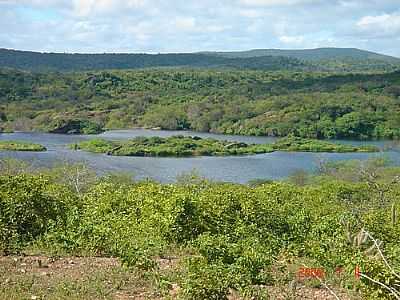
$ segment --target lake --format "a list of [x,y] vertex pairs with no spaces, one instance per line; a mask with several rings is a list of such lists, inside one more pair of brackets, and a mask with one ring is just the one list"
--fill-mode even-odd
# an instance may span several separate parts
[[118,130],[108,131],[99,135],[74,135],[22,132],[0,134],[0,140],[20,140],[43,144],[49,150],[45,152],[0,152],[0,158],[13,158],[27,161],[35,166],[42,167],[51,166],[60,162],[83,162],[100,174],[111,172],[119,172],[130,173],[138,179],[151,178],[161,182],[173,182],[177,176],[194,170],[201,175],[212,180],[244,183],[254,179],[283,179],[290,175],[297,170],[314,171],[320,161],[359,159],[363,160],[374,157],[384,156],[392,160],[394,164],[400,164],[400,155],[396,143],[389,141],[334,141],[356,145],[363,144],[378,145],[383,151],[379,153],[312,153],[290,152],[277,152],[265,154],[247,156],[213,157],[169,158],[141,157],[117,157],[72,150],[68,149],[68,145],[79,141],[100,138],[115,140],[129,139],[139,136],[159,136],[164,137],[178,135],[196,136],[249,143],[271,143],[276,139],[269,137],[237,136],[185,131],[171,131],[136,129],[130,130]]

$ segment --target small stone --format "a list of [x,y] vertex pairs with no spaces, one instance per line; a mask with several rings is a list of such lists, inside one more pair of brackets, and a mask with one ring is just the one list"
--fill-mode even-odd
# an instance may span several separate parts
[[175,284],[172,284],[170,292],[170,296],[172,297],[176,297],[178,294],[180,290],[180,288],[178,284],[174,283]]
[[31,300],[37,300],[38,298],[38,296],[32,295],[31,298]]

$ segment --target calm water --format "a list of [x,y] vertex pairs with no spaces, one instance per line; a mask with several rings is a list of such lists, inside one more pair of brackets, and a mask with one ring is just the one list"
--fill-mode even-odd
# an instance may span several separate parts
[[138,136],[150,136],[195,135],[203,137],[252,143],[272,143],[274,138],[267,137],[254,137],[223,135],[176,131],[156,131],[140,129],[133,130],[121,130],[111,131],[95,136],[77,136],[57,134],[35,133],[20,133],[0,134],[0,140],[23,140],[41,144],[47,147],[48,152],[0,152],[0,159],[10,157],[28,161],[37,166],[50,166],[59,162],[83,162],[95,169],[98,173],[117,172],[131,173],[137,178],[151,178],[163,182],[173,182],[177,176],[195,170],[200,174],[213,180],[245,183],[253,179],[283,179],[298,170],[314,171],[320,160],[333,160],[366,159],[383,155],[389,158],[396,164],[400,164],[400,152],[392,149],[396,145],[392,142],[378,141],[363,142],[355,141],[339,141],[351,144],[374,144],[383,149],[382,153],[351,153],[347,154],[335,153],[306,153],[276,152],[267,154],[235,157],[206,157],[184,158],[155,158],[133,157],[113,157],[102,154],[95,154],[79,151],[69,150],[67,146],[72,143],[99,137],[107,139],[128,139]]

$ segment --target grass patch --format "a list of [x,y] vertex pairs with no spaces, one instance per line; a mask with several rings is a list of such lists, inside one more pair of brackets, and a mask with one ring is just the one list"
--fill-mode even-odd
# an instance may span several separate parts
[[0,141],[0,151],[32,151],[37,152],[46,151],[47,149],[43,145],[32,143],[20,141]]

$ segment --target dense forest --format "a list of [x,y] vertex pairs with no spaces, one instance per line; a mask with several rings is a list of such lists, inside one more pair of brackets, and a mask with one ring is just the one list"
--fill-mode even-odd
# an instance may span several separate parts
[[141,127],[169,129],[191,129],[197,131],[247,135],[285,136],[292,135],[308,138],[349,138],[358,139],[375,138],[400,139],[400,72],[358,74],[348,73],[281,71],[270,72],[251,70],[237,70],[161,69],[97,71],[66,73],[49,72],[37,73],[2,68],[0,72],[0,126],[3,131],[20,130],[37,130],[60,133],[97,133],[107,129]]
[[400,64],[400,59],[395,57],[380,54],[354,48],[318,48],[314,49],[285,50],[279,49],[257,49],[246,51],[220,52],[202,52],[209,55],[230,58],[244,58],[270,56],[279,57],[279,56],[297,59],[310,65],[315,69],[329,71],[347,71],[351,72],[358,71],[363,71],[392,70],[398,68]]
[[225,69],[229,68],[238,69],[266,70],[271,71],[275,70],[308,71],[345,71],[349,72],[362,71],[392,71],[400,67],[400,59],[367,51],[357,49],[335,48],[320,48],[322,49],[298,50],[274,50],[270,49],[239,52],[217,52],[150,54],[141,53],[135,54],[113,53],[92,54],[46,53],[0,49],[0,66],[24,70],[37,71],[75,71],[117,69],[156,68],[163,67],[180,67]]
[[159,67],[182,67],[205,68],[226,68],[249,69],[272,70],[301,70],[316,69],[315,67],[302,62],[298,59],[280,56],[272,56],[237,58],[225,58],[225,57],[191,53],[163,54],[73,54],[51,53],[41,53],[0,49],[0,66],[37,71],[66,71],[89,70],[120,69],[129,69]]
[[310,61],[319,62],[329,60],[342,60],[349,59],[362,61],[377,60],[388,63],[399,63],[400,59],[395,57],[380,54],[355,48],[337,48],[331,47],[333,48],[300,49],[294,50],[292,49],[288,50],[282,49],[257,49],[245,51],[219,52],[202,52],[202,53],[232,58],[242,58],[266,56],[281,56],[294,58],[305,61]]
[[[388,299],[398,299],[400,271],[400,223],[398,217],[400,185],[397,176],[399,168],[388,167],[382,159],[364,163],[352,162],[321,165],[319,173],[314,176],[303,174],[294,175],[286,182],[265,182],[246,185],[210,182],[192,174],[182,175],[177,183],[165,185],[150,181],[135,182],[129,177],[119,174],[112,174],[99,178],[84,166],[74,165],[39,170],[17,161],[0,161],[0,251],[9,255],[25,253],[36,256],[3,258],[0,267],[0,299],[120,299],[123,294],[125,298],[166,299]],[[119,268],[117,263],[105,274],[101,275],[106,259],[118,258],[125,268]],[[91,257],[91,261],[104,261],[91,267],[89,258],[82,264],[82,257]],[[67,258],[61,267],[57,263],[60,255]],[[316,293],[311,297],[305,297],[302,290]]]

